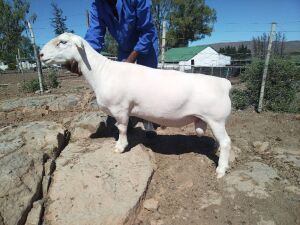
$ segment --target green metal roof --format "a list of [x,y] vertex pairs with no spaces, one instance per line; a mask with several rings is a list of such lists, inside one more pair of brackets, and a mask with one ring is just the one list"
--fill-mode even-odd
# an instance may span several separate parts
[[172,48],[165,52],[165,62],[174,62],[185,61],[189,60],[203,50],[209,46],[194,46],[192,47],[186,47],[176,48]]

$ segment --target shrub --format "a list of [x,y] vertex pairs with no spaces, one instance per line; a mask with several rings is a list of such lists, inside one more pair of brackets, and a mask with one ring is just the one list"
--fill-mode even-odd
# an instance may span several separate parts
[[[44,89],[45,90],[51,88],[57,88],[59,85],[57,71],[53,70],[50,70],[49,74],[45,76],[44,77],[43,85]],[[37,91],[40,90],[38,77],[35,79],[34,79],[24,82],[21,87],[24,92],[28,93],[32,93]]]
[[59,86],[58,75],[56,70],[52,69],[51,69],[47,77],[47,87],[50,88],[57,88]]
[[[292,62],[282,59],[272,59],[269,64],[263,104],[265,108],[272,111],[283,112],[295,112],[299,111],[299,107],[295,108],[295,104],[291,104],[295,99],[298,91],[299,93],[300,71]],[[245,83],[247,88],[246,92],[249,98],[250,104],[257,106],[258,104],[262,78],[264,63],[263,61],[255,61],[247,67],[244,73],[242,74],[241,79]]]
[[250,103],[249,104],[249,99],[248,95],[245,91],[237,89],[233,89],[231,92],[231,97],[233,108],[242,110],[247,108],[248,107]]
[[16,68],[17,68],[15,63],[8,63],[8,70],[16,70]]
[[23,83],[21,87],[24,92],[29,93],[35,92],[39,90],[40,90],[39,81],[38,79],[31,79],[33,80],[26,81]]

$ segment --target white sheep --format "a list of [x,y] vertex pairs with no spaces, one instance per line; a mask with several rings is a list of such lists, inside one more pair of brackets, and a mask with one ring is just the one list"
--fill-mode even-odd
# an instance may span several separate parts
[[227,118],[231,112],[231,101],[229,95],[231,85],[229,81],[225,79],[201,74],[187,74],[179,71],[155,69],[131,63],[111,61],[97,52],[82,38],[76,35],[68,33],[64,33],[50,41],[42,48],[40,56],[42,61],[47,64],[64,64],[73,60],[77,61],[79,70],[85,77],[93,89],[97,98],[97,102],[102,110],[116,119],[119,132],[119,138],[115,147],[115,151],[120,153],[124,151],[128,144],[127,139],[127,127],[129,116],[133,116],[165,126],[176,127],[194,123],[196,132],[198,136],[203,135],[206,129],[206,123],[210,126],[215,137],[219,143],[220,149],[220,155],[217,169],[216,170],[218,178],[224,176],[225,172],[228,167],[228,163],[231,145],[230,139],[225,129],[225,125]]

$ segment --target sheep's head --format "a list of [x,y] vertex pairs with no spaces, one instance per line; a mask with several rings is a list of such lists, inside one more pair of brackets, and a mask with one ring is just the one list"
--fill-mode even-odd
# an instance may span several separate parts
[[78,36],[70,33],[64,33],[48,42],[42,49],[40,53],[40,57],[42,61],[46,64],[65,64],[72,61],[77,61],[81,58],[79,50],[84,48],[83,43],[81,37]]

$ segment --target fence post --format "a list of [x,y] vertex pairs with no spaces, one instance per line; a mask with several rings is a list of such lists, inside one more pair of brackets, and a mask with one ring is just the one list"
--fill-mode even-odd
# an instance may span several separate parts
[[90,23],[89,12],[90,11],[86,10],[86,24],[88,29],[90,27]]
[[43,85],[42,69],[40,60],[39,53],[36,47],[35,40],[35,38],[32,28],[31,24],[28,20],[27,23],[29,30],[34,51],[35,56],[37,65],[38,77],[39,79],[40,93],[43,93],[44,92]]
[[272,40],[276,27],[276,23],[274,22],[272,22],[271,31],[269,36],[269,40],[267,52],[263,73],[261,87],[259,100],[258,109],[259,114],[262,110],[264,94],[266,80],[267,76],[269,61],[271,52],[272,44]]
[[20,50],[18,47],[18,54],[17,59],[19,68],[22,74],[23,75],[24,75],[23,70],[22,62],[20,61],[21,57],[20,54]]
[[163,25],[162,30],[163,28],[162,33],[162,39],[161,54],[161,69],[165,68],[164,67],[165,59],[165,52],[166,36],[166,20],[163,20],[163,24],[162,22]]

